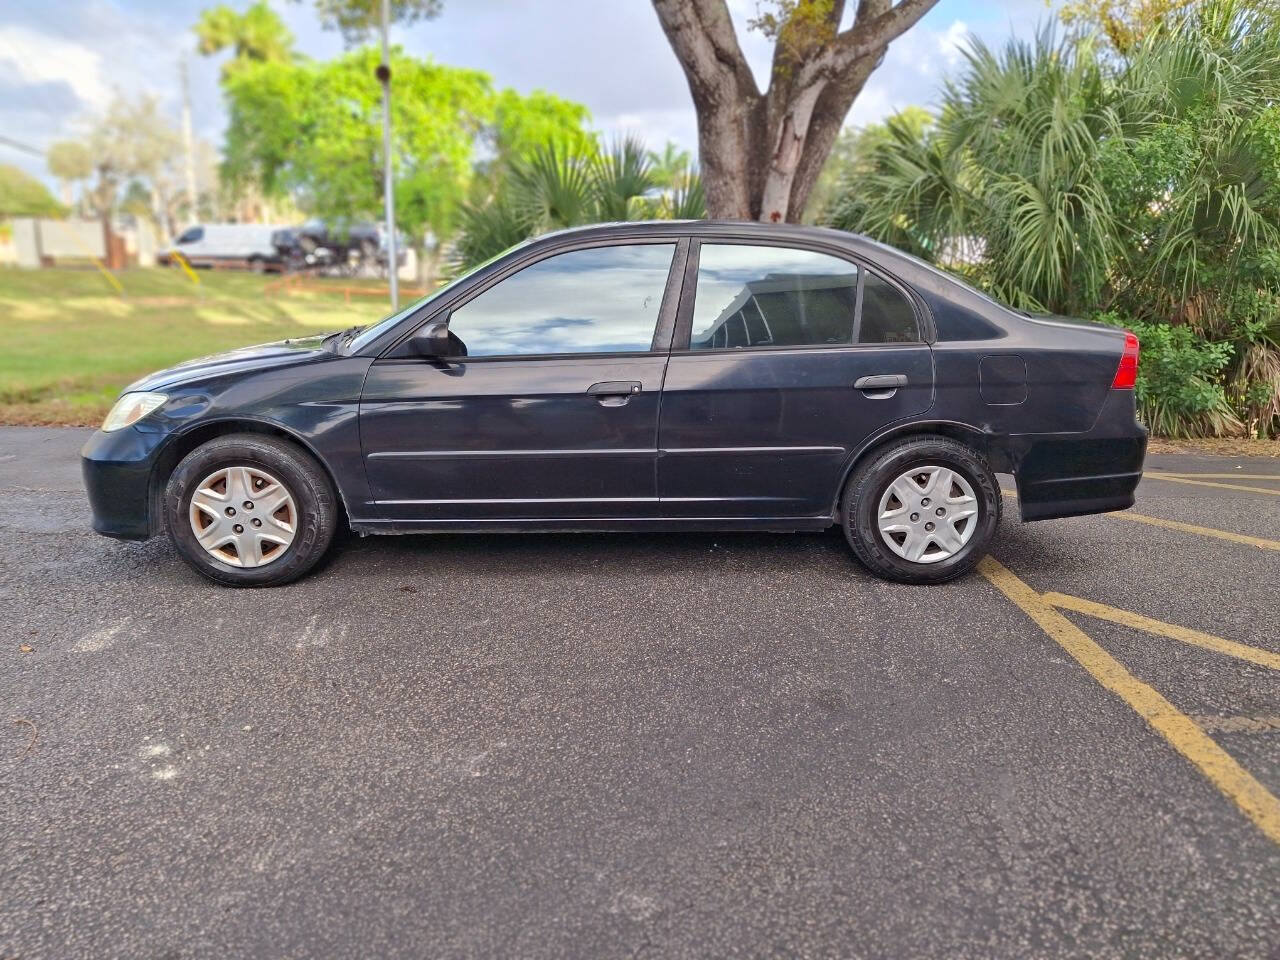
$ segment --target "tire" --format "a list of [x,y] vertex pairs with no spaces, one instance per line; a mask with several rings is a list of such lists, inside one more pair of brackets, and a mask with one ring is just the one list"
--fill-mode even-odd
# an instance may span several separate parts
[[[213,439],[188,454],[173,471],[164,491],[164,514],[171,541],[185,562],[210,580],[231,586],[273,586],[287,584],[305,575],[324,557],[334,537],[339,515],[336,495],[323,468],[312,456],[294,444],[258,434],[234,434]],[[197,523],[207,530],[208,550],[197,536]],[[240,523],[241,533],[235,534],[234,523]],[[216,547],[220,538],[231,542]]]
[[[938,584],[966,574],[983,558],[998,526],[1002,510],[1001,492],[983,454],[964,444],[938,435],[909,438],[873,452],[858,464],[847,483],[841,502],[842,529],[857,559],[873,573],[885,579],[908,584]],[[909,559],[899,551],[911,552],[923,542],[925,549],[919,560]],[[906,531],[881,532],[882,506],[887,525]],[[940,503],[935,487],[945,481],[948,489]],[[956,519],[970,508],[969,495],[977,513]],[[912,485],[889,489],[901,480]],[[939,533],[924,532],[926,522]],[[939,529],[949,515],[951,527]],[[954,487],[943,471],[951,471]],[[897,490],[905,490],[903,499],[898,499]]]

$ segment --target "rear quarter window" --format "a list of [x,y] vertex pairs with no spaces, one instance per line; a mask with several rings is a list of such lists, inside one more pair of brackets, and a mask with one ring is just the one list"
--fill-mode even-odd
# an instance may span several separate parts
[[862,309],[857,342],[864,344],[907,343],[918,342],[922,339],[915,312],[910,302],[898,288],[875,274],[867,272],[864,278]]

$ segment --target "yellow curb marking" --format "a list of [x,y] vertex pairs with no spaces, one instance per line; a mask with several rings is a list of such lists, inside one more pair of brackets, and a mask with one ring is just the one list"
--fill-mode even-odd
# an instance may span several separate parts
[[1028,585],[988,555],[979,564],[978,570],[1011,601],[1021,609],[1104,687],[1119,696],[1173,747],[1197,768],[1274,842],[1280,845],[1280,801],[1199,728],[1193,720],[1181,712],[1153,688],[1137,679],[1121,664]]
[[1143,476],[1163,481],[1226,489],[1269,494],[1280,497],[1280,489],[1192,479],[1185,477],[1149,470],[1144,472]]
[[1050,592],[1043,595],[1044,602],[1054,607],[1067,609],[1135,629],[1161,636],[1280,671],[1280,654],[1228,640],[1195,630],[1167,623],[1125,610],[1061,593]]
[[[1123,519],[1201,536],[1220,539],[1267,550],[1280,551],[1280,541],[1276,541],[1172,520],[1145,515],[1126,510],[1107,513],[1105,516]],[[1002,487],[1002,492],[1005,496],[1016,500],[1017,496],[1016,492]]]

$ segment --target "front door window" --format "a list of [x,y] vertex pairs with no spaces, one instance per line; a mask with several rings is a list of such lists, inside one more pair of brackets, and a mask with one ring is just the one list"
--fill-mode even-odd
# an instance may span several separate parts
[[543,259],[495,285],[452,312],[449,325],[451,333],[464,343],[467,357],[649,352],[674,252],[674,243],[607,246],[572,251]]

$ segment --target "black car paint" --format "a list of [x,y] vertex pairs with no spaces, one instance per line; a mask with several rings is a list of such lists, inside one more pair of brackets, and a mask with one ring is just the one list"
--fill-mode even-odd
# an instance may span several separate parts
[[[985,449],[995,468],[1015,473],[1024,520],[1128,508],[1141,473],[1147,433],[1135,420],[1133,391],[1109,388],[1125,343],[1122,330],[1027,318],[882,245],[852,235],[814,228],[709,221],[601,226],[557,233],[526,244],[467,277],[352,352],[318,338],[241,350],[164,370],[126,388],[166,392],[168,403],[130,428],[92,436],[82,451],[96,531],[139,540],[159,531],[158,494],[178,457],[211,436],[246,428],[290,437],[316,456],[333,479],[353,529],[382,532],[452,529],[820,529],[832,523],[843,482],[861,454],[890,437],[933,431],[965,438]],[[650,353],[508,358],[422,358],[408,341],[418,327],[538,259],[570,249],[622,242],[675,240],[675,256]],[[910,296],[927,342],[911,344],[687,350],[698,243],[710,241],[796,246],[843,256],[892,280]],[[906,375],[907,384],[893,392],[853,388],[863,376]],[[619,395],[587,394],[599,383],[640,384]]]

